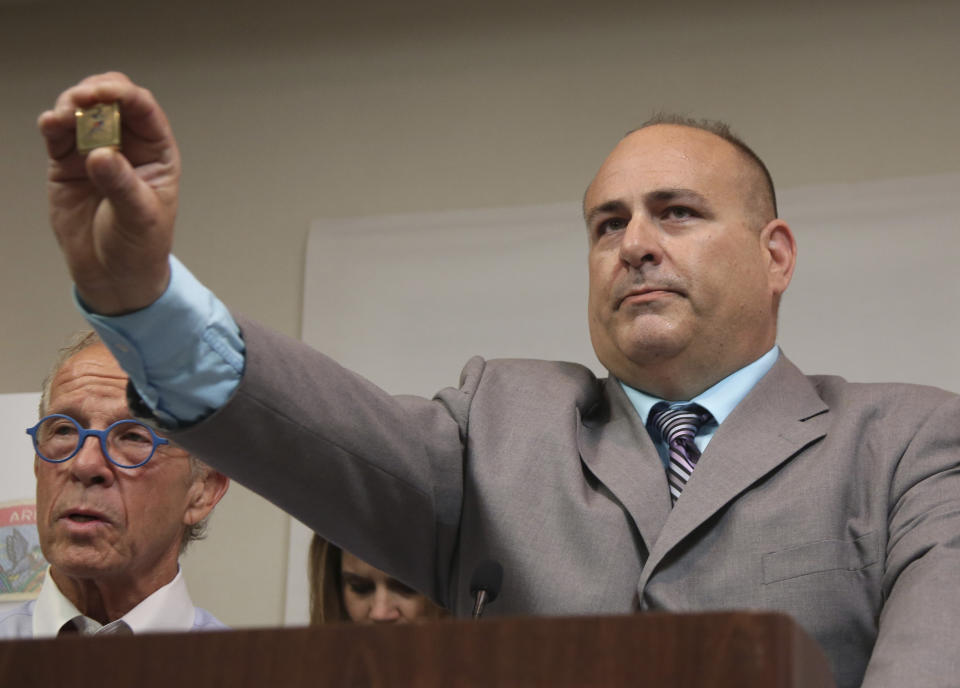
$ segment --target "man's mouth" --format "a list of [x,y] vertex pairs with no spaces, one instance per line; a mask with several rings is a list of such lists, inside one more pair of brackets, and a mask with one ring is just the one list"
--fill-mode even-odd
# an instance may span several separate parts
[[72,514],[67,517],[72,521],[82,523],[99,520],[103,520],[98,517],[86,514]]
[[674,289],[668,287],[647,286],[640,288],[636,288],[629,291],[617,300],[617,308],[620,308],[625,302],[638,303],[652,302],[666,295],[676,295],[681,293]]
[[109,520],[104,513],[87,509],[80,509],[78,510],[70,510],[64,513],[60,518],[74,524],[85,524],[101,522],[106,524]]

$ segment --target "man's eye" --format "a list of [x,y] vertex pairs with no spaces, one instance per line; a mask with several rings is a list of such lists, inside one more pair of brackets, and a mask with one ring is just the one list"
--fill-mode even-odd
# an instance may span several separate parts
[[77,434],[77,428],[73,423],[60,419],[55,419],[44,422],[40,427],[38,438],[41,441],[51,440],[55,438],[59,440],[70,439],[75,438]]
[[600,223],[597,228],[597,234],[602,235],[608,232],[622,230],[626,228],[628,223],[624,218],[609,218]]
[[665,218],[673,220],[684,220],[692,218],[696,215],[692,209],[684,206],[672,206],[667,208],[664,214]]
[[146,444],[152,444],[152,438],[143,432],[131,431],[126,431],[117,435],[116,439],[120,442],[132,444],[137,444],[141,443]]
[[124,422],[116,425],[112,428],[107,438],[113,443],[129,446],[140,445],[152,445],[153,441],[152,437],[144,427],[138,424],[130,422]]

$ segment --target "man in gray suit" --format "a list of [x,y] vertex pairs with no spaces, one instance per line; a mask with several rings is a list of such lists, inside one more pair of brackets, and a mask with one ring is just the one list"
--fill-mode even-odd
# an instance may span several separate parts
[[[788,225],[777,217],[772,182],[759,158],[721,126],[685,121],[651,123],[623,138],[603,164],[584,197],[590,244],[589,326],[596,353],[612,376],[598,380],[583,366],[556,362],[471,359],[457,388],[442,390],[433,400],[390,396],[322,355],[241,318],[235,319],[170,255],[180,162],[170,127],[151,95],[119,74],[92,77],[66,92],[39,121],[52,160],[49,185],[53,220],[83,307],[130,374],[137,411],[172,430],[177,441],[364,559],[462,613],[469,609],[469,575],[483,558],[500,560],[507,574],[495,612],[560,614],[755,608],[784,610],[794,616],[825,647],[840,686],[946,685],[958,674],[957,610],[960,606],[960,397],[940,390],[904,385],[857,385],[836,377],[807,377],[788,361],[775,344],[778,305],[793,273],[797,246]],[[74,108],[115,100],[121,101],[128,131],[123,154],[100,148],[81,160],[73,149]]]

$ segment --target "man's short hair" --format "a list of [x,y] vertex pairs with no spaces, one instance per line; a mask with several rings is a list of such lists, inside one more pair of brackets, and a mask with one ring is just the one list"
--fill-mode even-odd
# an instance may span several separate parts
[[58,354],[52,366],[49,370],[42,383],[41,396],[39,406],[39,417],[44,417],[48,412],[53,381],[59,371],[70,358],[89,347],[93,346],[102,342],[98,334],[92,330],[84,330],[73,333],[68,339],[66,344],[58,350]]
[[720,120],[692,118],[673,113],[658,112],[638,127],[630,131],[626,135],[651,126],[660,125],[671,125],[682,126],[701,130],[716,135],[731,144],[739,151],[761,172],[765,185],[765,189],[773,214],[772,219],[778,216],[775,188],[772,176],[764,162],[743,140],[733,133],[729,125]]
[[[92,346],[103,343],[97,332],[92,330],[82,330],[71,335],[64,346],[60,348],[54,363],[43,381],[39,406],[39,418],[44,417],[48,412],[53,381],[59,371],[71,357]],[[194,525],[185,525],[180,547],[181,555],[191,542],[205,538],[209,519],[209,515]],[[213,469],[195,457],[190,453],[191,478],[195,479],[200,476],[204,476]]]

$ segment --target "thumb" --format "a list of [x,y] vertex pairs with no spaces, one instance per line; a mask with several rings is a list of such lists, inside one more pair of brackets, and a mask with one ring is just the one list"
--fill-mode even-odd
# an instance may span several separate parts
[[152,216],[156,201],[154,192],[136,173],[127,158],[118,151],[110,148],[97,148],[89,153],[86,160],[86,169],[89,178],[98,192],[109,200],[119,221],[123,224],[130,222],[138,224]]

